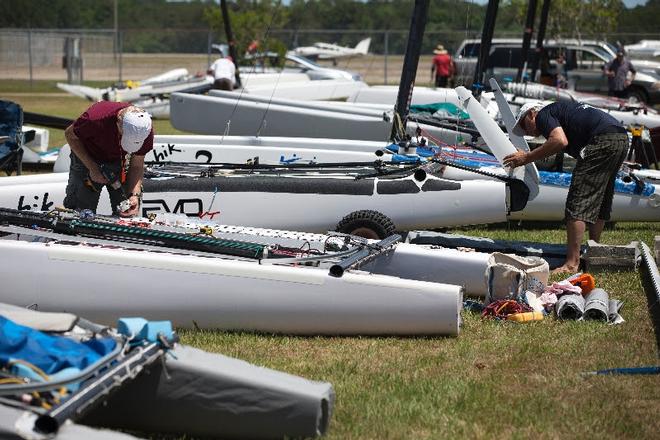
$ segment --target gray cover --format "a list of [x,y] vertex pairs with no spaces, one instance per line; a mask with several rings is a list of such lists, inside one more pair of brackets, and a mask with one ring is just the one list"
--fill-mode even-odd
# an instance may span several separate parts
[[560,297],[555,305],[556,314],[559,319],[572,320],[577,320],[581,319],[584,313],[585,301],[581,294],[565,294]]
[[[53,437],[54,440],[125,440],[138,439],[138,437],[122,433],[98,429],[71,423],[66,423],[60,429],[57,436]],[[0,404],[0,439],[7,440],[20,440],[24,438],[16,434],[14,428],[16,422],[25,411]]]
[[40,331],[65,332],[70,331],[79,319],[74,315],[67,313],[62,313],[40,312],[4,303],[0,303],[0,315],[18,324],[30,327]]
[[609,295],[604,289],[596,288],[589,292],[585,299],[584,315],[584,319],[599,320],[607,322],[609,315]]
[[[448,248],[456,248],[460,247],[471,248],[479,252],[485,252],[489,253],[496,252],[515,254],[521,256],[536,256],[541,257],[547,261],[551,270],[562,265],[566,258],[566,246],[563,244],[552,244],[532,242],[496,240],[488,238],[467,236],[458,234],[452,234],[428,231],[410,231],[405,241],[414,244],[436,245]],[[586,248],[583,246],[581,252]]]
[[160,432],[197,437],[246,438],[312,437],[324,434],[327,430],[334,403],[334,393],[331,384],[311,381],[299,377],[253,365],[243,361],[179,345],[167,359],[165,372],[159,363],[111,396],[106,406],[95,409],[84,418],[85,423],[100,426],[114,427],[142,432]]

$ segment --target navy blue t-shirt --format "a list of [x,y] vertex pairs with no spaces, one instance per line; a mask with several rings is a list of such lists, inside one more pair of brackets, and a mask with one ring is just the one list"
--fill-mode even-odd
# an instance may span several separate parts
[[579,155],[580,150],[590,142],[594,136],[607,133],[626,133],[625,128],[612,116],[587,104],[569,101],[559,101],[546,106],[539,111],[536,117],[536,126],[547,139],[551,131],[557,127],[561,126],[569,142],[566,152],[577,159]]

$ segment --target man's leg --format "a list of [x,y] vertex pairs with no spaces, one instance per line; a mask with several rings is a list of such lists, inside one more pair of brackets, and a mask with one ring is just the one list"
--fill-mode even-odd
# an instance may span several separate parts
[[100,193],[89,188],[84,183],[89,174],[87,169],[77,156],[71,151],[71,162],[68,181],[66,189],[66,194],[63,203],[66,208],[78,210],[89,209],[95,212],[99,201]]
[[590,223],[588,227],[589,231],[589,238],[594,241],[599,242],[601,234],[604,228],[605,222],[606,221],[602,219],[598,219],[595,223],[591,224]]
[[566,222],[567,238],[567,253],[566,260],[562,266],[554,270],[553,273],[574,273],[578,271],[580,259],[580,249],[586,226],[584,221],[569,218]]

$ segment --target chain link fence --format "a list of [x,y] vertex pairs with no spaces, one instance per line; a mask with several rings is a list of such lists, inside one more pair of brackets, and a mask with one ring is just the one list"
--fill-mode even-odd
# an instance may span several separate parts
[[[106,81],[110,83],[120,80],[139,80],[176,68],[186,68],[191,74],[203,72],[213,60],[211,44],[225,42],[224,35],[208,30],[172,29],[125,29],[116,33],[112,30],[48,29],[0,29],[0,79],[79,81]],[[371,38],[368,56],[318,62],[323,65],[358,72],[369,84],[398,84],[408,35],[408,30],[385,30],[369,31],[351,30],[273,29],[261,39],[262,49],[268,49],[270,43],[277,39],[278,45],[290,48],[312,45],[316,42],[336,43],[342,46],[353,47],[364,38]],[[418,85],[430,85],[431,77],[430,70],[433,48],[440,43],[452,54],[466,38],[480,38],[480,32],[461,30],[431,31],[425,33],[417,80]],[[652,34],[617,34],[608,36],[610,41],[634,42],[643,39],[660,39],[660,33]],[[65,67],[74,64],[79,56],[80,75],[72,77]],[[494,37],[521,38],[522,33],[497,33]],[[597,37],[581,36],[586,39]]]

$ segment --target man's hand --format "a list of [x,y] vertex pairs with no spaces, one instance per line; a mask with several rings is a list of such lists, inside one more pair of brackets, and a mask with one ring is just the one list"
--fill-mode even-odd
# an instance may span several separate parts
[[508,155],[504,157],[503,162],[503,166],[514,168],[524,165],[528,162],[527,159],[527,153],[519,150],[514,153]]
[[92,167],[89,171],[89,175],[91,180],[94,182],[101,184],[106,184],[110,182],[103,176],[103,175],[98,167]]
[[122,217],[132,217],[136,215],[137,215],[140,202],[139,197],[134,195],[129,197],[130,207],[127,211],[120,212],[119,215]]

